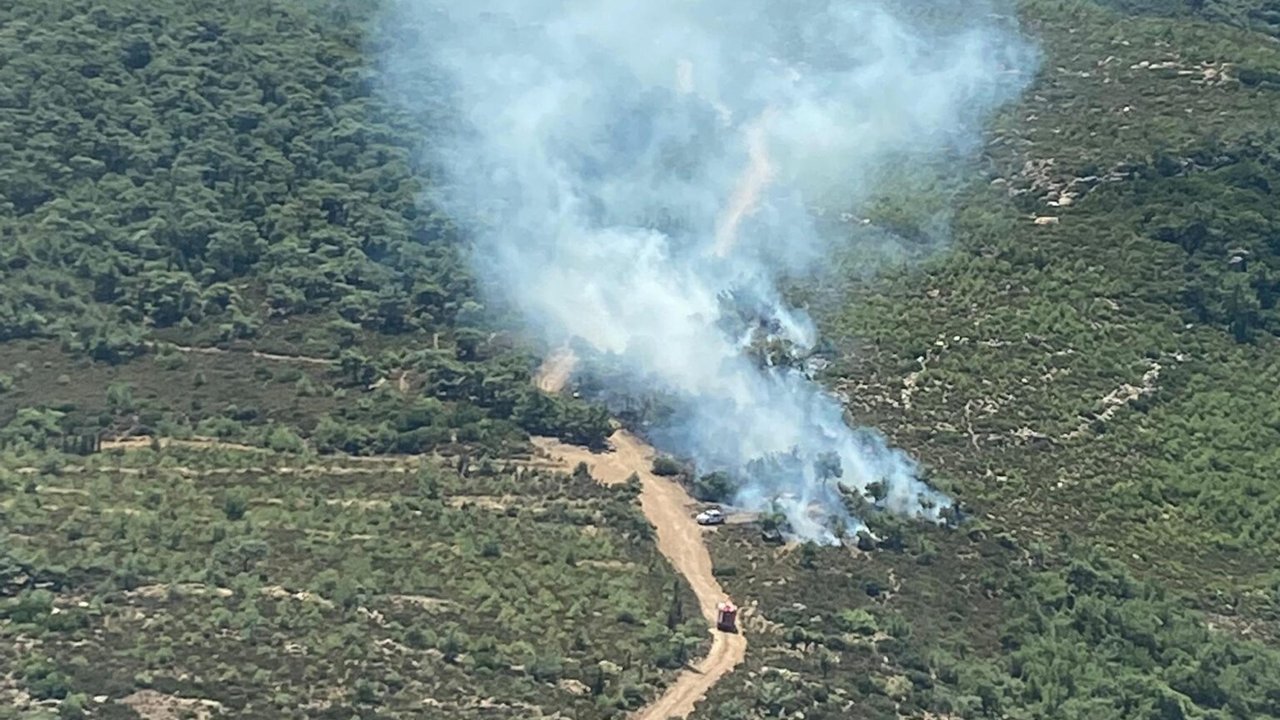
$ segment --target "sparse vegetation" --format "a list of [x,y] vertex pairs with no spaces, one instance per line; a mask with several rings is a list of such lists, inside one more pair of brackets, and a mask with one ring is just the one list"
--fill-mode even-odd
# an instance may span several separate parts
[[[351,716],[376,706],[384,716],[414,716],[436,707],[451,717],[526,717],[571,709],[579,717],[622,717],[639,685],[643,702],[705,637],[699,623],[670,618],[673,588],[678,603],[691,606],[690,593],[649,544],[634,536],[643,525],[631,489],[601,487],[594,480],[506,467],[461,476],[434,461],[364,463],[258,452],[174,448],[99,453],[39,482],[32,493],[5,491],[5,533],[0,539],[1,664],[20,669],[16,688],[38,699],[107,695],[113,712],[125,712],[126,698],[139,689],[211,701],[235,717],[281,717],[298,712]],[[596,684],[595,694],[574,694],[556,683]]]
[[[864,717],[1243,718],[1280,716],[1274,684],[1280,623],[1273,486],[1277,363],[1272,275],[1280,250],[1270,240],[1275,173],[1280,161],[1272,120],[1280,98],[1257,79],[1280,68],[1280,53],[1255,31],[1263,3],[1212,1],[1193,11],[1176,3],[1027,2],[1020,11],[1045,48],[1044,70],[1036,86],[990,130],[984,179],[960,176],[931,180],[955,197],[952,244],[910,268],[867,279],[859,257],[795,294],[820,309],[819,322],[841,351],[825,378],[848,396],[858,419],[883,429],[928,464],[933,478],[964,503],[966,522],[953,533],[872,517],[874,552],[765,550],[744,530],[719,532],[713,553],[719,566],[758,569],[720,574],[731,594],[760,601],[758,620],[749,623],[749,668],[768,684],[738,673],[718,687],[699,718],[732,707],[744,719],[800,711],[807,717],[844,717],[852,706]],[[885,198],[870,219],[930,228],[935,207],[912,211],[911,196]]]

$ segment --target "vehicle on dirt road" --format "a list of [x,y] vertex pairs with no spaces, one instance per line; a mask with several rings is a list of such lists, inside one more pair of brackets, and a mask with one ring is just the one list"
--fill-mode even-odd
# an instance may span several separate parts
[[717,629],[723,632],[733,633],[737,633],[736,619],[738,611],[737,607],[729,600],[727,599],[717,604],[717,616],[716,625]]
[[695,518],[700,525],[718,525],[725,523],[725,515],[719,508],[712,508],[698,514]]

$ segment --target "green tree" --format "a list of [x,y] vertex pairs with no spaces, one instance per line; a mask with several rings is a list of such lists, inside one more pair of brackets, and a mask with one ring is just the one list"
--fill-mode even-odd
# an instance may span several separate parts
[[238,490],[225,492],[222,499],[222,509],[224,514],[228,520],[235,521],[241,520],[244,516],[248,508],[249,500],[248,496],[242,491]]
[[136,409],[133,394],[133,386],[127,383],[113,383],[107,387],[107,402],[108,408],[117,413],[124,413],[131,412]]

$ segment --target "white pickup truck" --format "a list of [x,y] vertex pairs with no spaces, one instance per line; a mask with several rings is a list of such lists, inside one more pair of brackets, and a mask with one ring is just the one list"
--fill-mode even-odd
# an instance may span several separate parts
[[698,514],[695,518],[700,525],[718,525],[725,523],[725,515],[720,509],[712,508]]

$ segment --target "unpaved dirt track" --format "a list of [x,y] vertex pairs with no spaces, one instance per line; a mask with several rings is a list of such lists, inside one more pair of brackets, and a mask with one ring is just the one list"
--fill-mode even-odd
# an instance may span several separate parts
[[[717,603],[727,596],[714,576],[710,556],[692,512],[693,499],[676,482],[654,475],[651,470],[655,450],[626,430],[619,430],[610,437],[613,452],[597,453],[548,438],[535,438],[535,444],[544,452],[557,460],[569,472],[580,462],[585,462],[599,481],[612,484],[625,482],[633,473],[639,477],[642,487],[640,498],[643,513],[656,528],[658,549],[689,582],[698,598],[701,611],[710,626],[714,627]],[[632,716],[637,720],[666,720],[673,717],[686,718],[716,682],[744,660],[746,648],[745,636],[711,630],[713,641],[709,654],[693,667],[682,672],[662,696]]]
[[[703,530],[693,518],[693,500],[678,483],[651,473],[654,449],[626,430],[617,430],[609,439],[613,451],[600,453],[547,438],[534,438],[534,444],[552,460],[552,466],[570,473],[581,461],[586,463],[597,480],[610,484],[625,483],[634,473],[641,481],[640,503],[645,516],[656,528],[658,549],[693,588],[713,641],[707,656],[681,673],[657,700],[633,714],[633,720],[665,720],[688,717],[707,692],[724,676],[745,660],[746,637],[714,630],[717,604],[727,596],[713,574],[711,557],[702,537]],[[534,383],[545,392],[559,392],[566,384],[579,359],[567,345],[551,355],[535,375]],[[226,449],[263,452],[260,448],[206,438],[186,440],[160,439],[159,445]],[[151,447],[151,437],[102,441],[102,448],[130,451]],[[252,352],[252,356],[273,360],[331,364],[330,360]],[[227,352],[216,348],[177,348],[181,352],[214,353]],[[537,459],[532,464],[543,466]]]
[[216,347],[199,347],[171,344],[152,343],[147,344],[153,349],[167,347],[175,351],[188,354],[221,355],[241,354],[256,358],[279,362],[292,362],[323,366],[337,365],[338,361],[333,359],[309,356],[272,353],[254,350],[235,350]]
[[[598,453],[549,438],[534,438],[534,444],[549,460],[536,459],[528,465],[571,471],[581,462],[585,462],[596,479],[607,484],[625,483],[633,473],[641,480],[640,500],[643,513],[656,529],[658,549],[687,580],[697,596],[702,614],[711,628],[715,622],[716,603],[727,597],[713,574],[710,556],[692,512],[693,500],[677,482],[654,475],[651,471],[655,450],[626,430],[618,430],[609,439],[613,451]],[[633,715],[634,720],[664,720],[688,717],[713,685],[745,659],[746,641],[744,636],[711,630],[712,646],[707,656],[691,668],[682,671],[662,696]],[[261,448],[208,438],[189,440],[160,439],[158,445],[242,451],[269,452]],[[152,437],[137,437],[103,442],[103,449],[135,451],[152,447]],[[394,456],[379,459],[401,464],[406,458]],[[336,470],[317,468],[326,472]]]
[[130,436],[125,438],[109,439],[101,439],[99,449],[103,451],[118,450],[124,451],[150,449],[155,444],[162,448],[169,447],[183,447],[203,449],[219,449],[262,454],[271,452],[267,448],[203,437],[185,439],[167,438],[147,436]]

